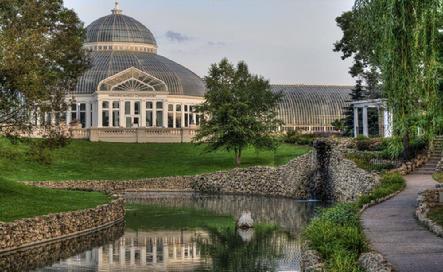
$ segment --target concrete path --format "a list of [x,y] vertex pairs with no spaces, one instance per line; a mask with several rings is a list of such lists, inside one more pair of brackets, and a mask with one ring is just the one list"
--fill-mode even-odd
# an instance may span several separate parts
[[362,222],[364,227],[364,231],[373,248],[385,256],[398,272],[443,272],[443,239],[438,237],[419,224],[415,218],[416,201],[418,192],[424,189],[434,188],[436,183],[433,181],[431,176],[425,175],[410,175],[405,177],[407,181],[407,189],[395,197],[387,201],[366,210],[362,216]]

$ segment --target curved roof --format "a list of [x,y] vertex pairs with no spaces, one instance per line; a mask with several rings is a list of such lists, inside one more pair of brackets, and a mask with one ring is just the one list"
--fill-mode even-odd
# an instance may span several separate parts
[[118,12],[114,12],[113,14],[100,18],[91,23],[86,29],[87,32],[86,43],[115,42],[142,43],[156,46],[157,44],[153,34],[147,27],[133,18],[122,14]]
[[310,85],[271,85],[272,91],[276,93],[282,93],[283,96],[278,106],[278,117],[284,122],[286,127],[297,126],[330,126],[333,121],[343,117],[343,108],[349,105],[351,99],[350,94],[353,86],[332,86]]
[[92,66],[78,81],[75,94],[91,94],[96,91],[100,82],[105,79],[132,67],[134,67],[161,80],[166,83],[170,95],[182,95],[203,97],[206,91],[205,85],[202,79],[190,70],[179,64],[162,56],[156,54],[143,52],[115,51],[94,51],[90,54]]

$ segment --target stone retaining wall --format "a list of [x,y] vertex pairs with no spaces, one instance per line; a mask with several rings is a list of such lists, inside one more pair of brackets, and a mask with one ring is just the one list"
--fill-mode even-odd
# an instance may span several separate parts
[[14,249],[35,245],[40,243],[44,243],[58,239],[66,238],[85,233],[92,230],[112,224],[123,219],[125,214],[123,198],[117,197],[109,203],[94,208],[77,211],[53,214],[15,221],[10,223],[0,223],[0,253]]
[[334,149],[327,168],[330,186],[326,188],[320,178],[315,178],[315,174],[320,171],[315,152],[311,152],[296,158],[285,165],[276,168],[261,166],[246,168],[238,168],[231,170],[193,176],[168,177],[126,181],[77,181],[55,182],[26,182],[27,184],[37,186],[59,189],[65,189],[103,191],[110,193],[120,193],[126,191],[192,191],[204,193],[240,194],[251,195],[260,195],[301,199],[307,199],[314,198],[312,187],[319,187],[324,190],[330,190],[331,200],[344,201],[353,201],[360,195],[369,192],[378,182],[376,177],[360,169],[352,162],[345,159],[341,152]]
[[416,214],[418,220],[423,224],[431,231],[437,235],[443,238],[443,227],[437,224],[427,217],[432,208],[443,205],[440,201],[440,196],[439,198],[440,193],[443,193],[443,188],[437,188],[437,189],[423,191],[423,192],[419,193],[417,201],[417,205]]

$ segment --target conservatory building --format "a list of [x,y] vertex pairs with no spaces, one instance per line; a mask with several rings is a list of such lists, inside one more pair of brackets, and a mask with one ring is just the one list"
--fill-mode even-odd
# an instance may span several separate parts
[[203,80],[193,72],[171,60],[157,54],[157,43],[151,31],[138,21],[123,14],[117,3],[111,14],[94,21],[86,28],[87,36],[84,47],[90,51],[91,67],[79,80],[75,90],[67,96],[69,105],[65,120],[75,138],[88,138],[94,141],[166,141],[169,136],[171,141],[183,140],[183,137],[190,138],[194,127],[198,125],[199,119],[193,108],[202,102],[206,89]]
[[[206,89],[204,81],[197,75],[182,65],[157,54],[157,42],[150,30],[138,21],[123,14],[117,3],[110,15],[97,19],[88,26],[84,47],[90,51],[91,67],[79,78],[76,88],[66,96],[66,101],[69,106],[67,112],[61,114],[47,113],[36,118],[36,123],[65,124],[73,138],[95,141],[118,142],[189,142],[194,137],[201,118],[195,111],[195,107],[203,102]],[[285,123],[280,129],[285,131],[294,130],[306,133],[323,132],[334,132],[332,121],[343,118],[343,108],[349,105],[351,87],[333,86],[284,85],[271,85],[272,92],[284,94],[277,108],[278,117]]]

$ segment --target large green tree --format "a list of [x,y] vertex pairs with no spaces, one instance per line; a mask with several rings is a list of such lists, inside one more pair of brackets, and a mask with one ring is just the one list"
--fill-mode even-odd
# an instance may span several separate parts
[[276,131],[281,122],[277,118],[276,109],[277,103],[281,96],[272,92],[268,81],[259,76],[250,73],[247,65],[242,61],[236,66],[230,63],[227,59],[223,59],[219,64],[213,64],[210,69],[208,75],[205,79],[207,85],[208,91],[205,97],[205,102],[197,108],[197,111],[204,116],[194,142],[201,143],[207,143],[209,152],[220,149],[225,149],[229,151],[234,151],[236,164],[240,166],[242,151],[247,147],[252,145],[258,148],[271,148],[275,147],[275,142],[272,134]]
[[371,49],[368,54],[365,54],[369,62],[379,69],[383,86],[383,95],[388,101],[388,106],[392,109],[394,116],[394,134],[403,139],[404,153],[405,160],[409,157],[409,141],[417,132],[417,127],[422,127],[427,134],[432,135],[435,131],[441,110],[438,105],[437,86],[437,74],[438,62],[437,53],[438,19],[441,12],[441,0],[356,0],[353,12],[354,24],[353,29],[361,44],[370,45]]
[[32,129],[33,124],[30,120],[30,112],[38,109],[45,112],[62,112],[65,107],[64,98],[75,86],[77,79],[88,67],[88,60],[86,52],[82,49],[85,33],[83,25],[74,11],[64,8],[62,0],[2,0],[0,6],[0,132],[6,133],[21,132],[28,129]]

